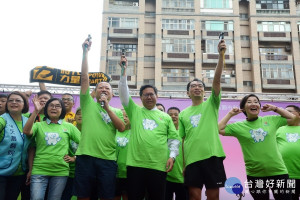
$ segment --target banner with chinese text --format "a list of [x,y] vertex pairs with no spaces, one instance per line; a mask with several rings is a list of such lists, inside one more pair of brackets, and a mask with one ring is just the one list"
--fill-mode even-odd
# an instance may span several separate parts
[[[80,81],[81,73],[72,71],[64,70],[53,68],[46,66],[38,66],[36,67],[30,71],[30,82],[40,82],[56,84],[64,85],[79,86],[80,86]],[[102,82],[108,82],[112,79],[109,76],[104,73],[100,72],[91,72],[90,74],[89,72],[89,77],[90,85],[93,86],[97,85],[97,83]]]

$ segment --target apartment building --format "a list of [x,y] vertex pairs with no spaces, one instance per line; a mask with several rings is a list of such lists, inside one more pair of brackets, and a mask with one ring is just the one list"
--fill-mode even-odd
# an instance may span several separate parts
[[118,64],[123,47],[126,51],[126,56],[129,62],[128,71],[128,83],[130,88],[136,89],[145,84],[153,84],[160,90],[185,90],[187,82],[196,77],[202,79],[208,88],[211,87],[218,56],[217,47],[219,34],[224,31],[227,48],[225,59],[226,64],[222,77],[222,90],[230,92],[284,93],[300,93],[300,0],[182,0],[103,0],[102,46],[100,70],[113,78],[112,87],[117,87],[121,70]]

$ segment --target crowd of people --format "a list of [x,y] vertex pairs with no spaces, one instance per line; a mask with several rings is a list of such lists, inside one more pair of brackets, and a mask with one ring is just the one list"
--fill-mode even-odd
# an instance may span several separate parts
[[[158,96],[156,87],[152,85],[142,85],[139,95],[143,105],[142,107],[135,103],[129,94],[126,71],[127,67],[127,57],[122,56],[119,64],[122,70],[119,86],[119,97],[123,106],[123,110],[112,107],[109,103],[113,96],[111,85],[107,82],[101,82],[94,89],[90,89],[88,71],[88,54],[92,44],[87,38],[82,45],[83,51],[81,74],[80,105],[73,114],[74,98],[70,93],[63,94],[61,99],[52,97],[44,85],[40,83],[41,91],[32,99],[34,107],[33,113],[28,113],[29,109],[28,98],[30,93],[13,92],[8,95],[0,94],[0,200],[15,200],[21,194],[23,200],[31,199],[68,200],[75,196],[80,200],[92,199],[155,200],[201,200],[202,189],[205,185],[207,199],[212,200],[220,199],[219,189],[225,185],[226,175],[223,162],[225,155],[219,135],[236,137],[240,143],[244,157],[248,183],[260,183],[261,187],[249,188],[251,196],[258,200],[269,199],[269,189],[271,189],[275,198],[279,200],[292,199],[299,199],[300,187],[300,108],[292,104],[285,109],[269,104],[262,105],[257,95],[249,94],[240,101],[240,108],[234,108],[222,119],[218,121],[221,98],[221,76],[224,63],[223,56],[226,50],[225,40],[221,40],[218,45],[219,57],[214,76],[211,95],[204,101],[205,83],[197,78],[187,83],[187,94],[191,100],[192,105],[181,111],[176,107],[170,107],[166,113],[164,105],[157,103]],[[247,116],[244,121],[228,124],[231,118],[242,112]],[[277,113],[278,115],[259,116],[260,111]],[[284,182],[284,192],[278,182]],[[275,186],[270,188],[270,182]]]

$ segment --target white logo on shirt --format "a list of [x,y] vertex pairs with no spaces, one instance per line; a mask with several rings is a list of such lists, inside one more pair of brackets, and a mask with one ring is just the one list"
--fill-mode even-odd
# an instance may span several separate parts
[[104,122],[108,123],[107,124],[111,122],[111,120],[108,114],[104,112],[100,112],[101,115]]
[[300,140],[300,135],[299,137],[298,133],[286,133],[286,137],[288,142],[298,142],[296,141]]
[[268,133],[261,128],[260,128],[256,130],[250,130],[251,135],[254,140],[254,142],[260,142],[264,141],[265,137],[267,134]]
[[118,137],[116,138],[117,144],[117,145],[121,147],[125,147],[129,141],[129,139],[125,137]]
[[146,119],[144,119],[143,122],[143,126],[145,130],[151,130],[155,129],[158,125],[157,124],[154,120]]
[[55,145],[61,140],[61,136],[60,138],[58,133],[45,133],[46,137],[45,135],[45,138],[47,145]]
[[197,127],[199,123],[201,116],[201,114],[197,115],[195,115],[190,117],[190,121],[193,127]]

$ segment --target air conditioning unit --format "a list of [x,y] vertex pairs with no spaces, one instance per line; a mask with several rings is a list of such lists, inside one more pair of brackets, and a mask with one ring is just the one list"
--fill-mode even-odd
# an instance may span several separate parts
[[138,8],[138,5],[139,7],[138,2],[133,2],[133,6],[137,6]]
[[291,51],[291,47],[292,46],[289,45],[285,46],[285,50],[286,52],[290,52]]

